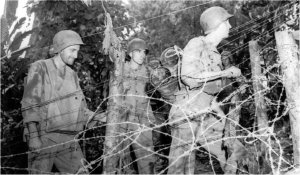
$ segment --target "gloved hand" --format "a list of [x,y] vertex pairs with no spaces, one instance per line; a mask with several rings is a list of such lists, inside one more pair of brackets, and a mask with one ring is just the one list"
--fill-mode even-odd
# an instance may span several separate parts
[[238,68],[234,66],[231,67],[225,70],[226,76],[229,78],[233,77],[237,77],[241,76],[241,70]]

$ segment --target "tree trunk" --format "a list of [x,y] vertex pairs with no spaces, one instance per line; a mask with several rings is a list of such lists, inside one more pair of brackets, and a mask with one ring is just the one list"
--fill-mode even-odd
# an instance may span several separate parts
[[300,162],[300,69],[299,52],[298,47],[293,38],[292,34],[287,31],[280,31],[275,33],[276,41],[279,57],[279,61],[283,75],[282,78],[283,84],[285,88],[289,110],[289,115],[293,142],[293,146],[294,166],[299,168]]
[[260,58],[259,54],[260,50],[257,41],[250,41],[249,44],[249,48],[251,64],[252,76],[253,83],[254,95],[256,110],[255,114],[257,122],[258,131],[260,131],[257,133],[263,133],[268,126],[268,120],[267,111],[263,94],[262,95],[263,90],[264,90],[262,85],[261,82],[265,80],[264,76],[262,73],[260,63]]
[[[261,49],[258,44],[257,40],[253,40],[249,42],[249,50],[250,54],[251,66],[253,85],[254,94],[255,106],[255,112],[258,134],[264,134],[265,132],[268,128],[268,121],[267,110],[265,102],[263,93],[264,89],[262,83],[267,83],[261,81],[266,81],[266,77],[262,73],[262,69],[260,63],[260,57],[259,53]],[[263,174],[268,173],[271,171],[271,167],[270,167],[267,159],[266,158],[266,153],[267,147],[264,142],[259,142],[258,151],[258,156],[262,158],[262,161],[256,162],[259,164],[259,168],[256,172],[262,173]],[[262,139],[260,140],[267,141],[267,137],[264,137],[259,139]]]
[[104,52],[109,54],[110,59],[114,62],[114,68],[110,71],[109,90],[109,96],[107,112],[107,118],[106,135],[104,143],[104,153],[103,174],[114,174],[118,172],[118,167],[120,159],[120,153],[119,155],[120,148],[118,145],[120,142],[120,137],[116,136],[119,132],[119,129],[121,120],[122,112],[122,98],[121,94],[123,93],[122,77],[125,58],[125,53],[122,49],[121,42],[117,37],[113,30],[111,19],[109,14],[107,14],[107,22],[105,34],[105,38],[103,42],[103,46]]

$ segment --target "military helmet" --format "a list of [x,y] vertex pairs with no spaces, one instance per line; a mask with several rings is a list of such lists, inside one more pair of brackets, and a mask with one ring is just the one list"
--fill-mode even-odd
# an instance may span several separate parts
[[63,30],[57,33],[56,33],[53,39],[53,53],[58,53],[64,49],[70,46],[75,45],[82,45],[84,44],[81,38],[78,33],[75,32],[71,30]]
[[221,54],[221,59],[227,59],[231,57],[232,56],[230,51],[224,50]]
[[153,69],[155,69],[161,66],[160,60],[156,59],[152,59],[148,62],[148,66]]
[[144,50],[146,51],[146,55],[149,51],[145,41],[141,39],[137,38],[135,38],[133,39],[128,43],[127,52],[128,54],[133,51],[136,50]]
[[206,34],[210,33],[213,29],[217,28],[220,24],[228,19],[234,15],[228,13],[224,8],[218,6],[214,6],[207,9],[201,14],[200,19],[200,24],[203,29],[205,33]]
[[173,66],[177,64],[180,57],[180,55],[177,50],[173,47],[170,47],[166,49],[162,52],[160,59],[162,65],[165,66],[170,67],[168,66]]

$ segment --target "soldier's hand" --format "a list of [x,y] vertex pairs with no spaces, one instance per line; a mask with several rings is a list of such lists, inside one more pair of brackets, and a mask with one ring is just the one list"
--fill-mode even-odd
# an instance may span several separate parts
[[225,70],[226,71],[226,75],[228,78],[233,77],[237,77],[241,76],[241,70],[238,68],[234,66],[231,67]]
[[41,148],[42,148],[42,143],[39,137],[33,137],[29,139],[29,144],[28,142],[29,150],[34,152],[36,153],[39,153]]

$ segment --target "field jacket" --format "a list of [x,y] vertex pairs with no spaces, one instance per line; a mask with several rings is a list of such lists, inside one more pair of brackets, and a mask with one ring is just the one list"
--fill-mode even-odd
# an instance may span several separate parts
[[[87,108],[83,93],[79,85],[78,75],[69,67],[66,65],[64,70],[59,70],[56,66],[53,58],[45,60],[39,60],[31,65],[25,84],[22,102],[22,114],[24,119],[24,123],[34,122],[38,123],[38,129],[41,133],[48,132],[53,132],[68,131],[77,132],[82,130],[88,117],[87,115],[91,112]],[[60,72],[65,72],[62,74],[58,73]]]
[[145,90],[146,88],[146,83],[149,82],[149,74],[146,67],[143,65],[138,68],[140,69],[135,70],[131,69],[130,65],[127,61],[124,66],[124,78],[123,82],[124,90],[124,105],[128,108],[130,109],[131,116],[128,121],[136,121],[140,123],[153,123],[155,122],[154,117],[150,103],[150,98],[147,94]]
[[217,72],[223,69],[222,65],[221,56],[214,46],[212,46],[205,42],[203,37],[199,36],[190,40],[184,49],[182,61],[181,75],[181,79],[184,84],[189,87],[190,90],[195,89],[201,89],[205,92],[209,94],[216,94],[221,90],[222,86],[222,82],[221,78],[214,80],[208,81],[203,83],[196,80],[199,75],[204,72]]

